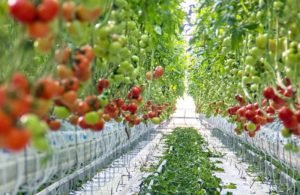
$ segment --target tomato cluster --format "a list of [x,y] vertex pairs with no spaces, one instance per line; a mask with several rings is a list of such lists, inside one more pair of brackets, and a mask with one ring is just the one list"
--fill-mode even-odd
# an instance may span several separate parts
[[59,1],[57,0],[43,0],[40,4],[36,5],[32,2],[29,0],[10,0],[9,3],[10,14],[17,20],[25,25],[26,25],[28,36],[35,39],[38,38],[43,38],[47,36],[49,32],[49,24],[58,14],[60,8]]
[[276,89],[270,86],[264,88],[263,93],[264,99],[260,102],[260,107],[258,103],[250,104],[252,103],[247,103],[241,95],[236,95],[235,98],[240,104],[227,109],[228,115],[232,117],[237,123],[237,127],[235,131],[240,134],[243,129],[248,132],[249,136],[251,137],[255,136],[255,132],[260,130],[260,127],[275,120],[275,118],[279,118],[282,122],[285,128],[281,131],[283,136],[288,137],[293,134],[293,135],[298,136],[300,135],[300,107],[298,103],[292,105],[291,102],[295,102],[295,96],[296,92],[293,88],[290,80],[286,78],[283,82],[285,84],[284,88],[277,86]]
[[[145,23],[151,23],[151,18],[147,19],[135,11],[145,6],[130,1],[120,0],[103,3],[91,1],[27,0],[8,0],[8,12],[17,23],[9,19],[5,25],[15,27],[20,24],[27,29],[29,40],[23,40],[23,36],[16,36],[21,38],[12,43],[7,52],[16,51],[16,55],[23,56],[17,63],[18,68],[27,74],[15,74],[12,80],[0,78],[6,80],[0,87],[0,117],[3,122],[0,126],[0,147],[16,151],[24,149],[29,143],[40,151],[49,151],[50,149],[46,135],[49,129],[53,131],[60,131],[63,121],[67,121],[71,124],[94,131],[99,131],[103,130],[105,123],[114,120],[131,127],[142,122],[147,123],[151,119],[153,123],[158,123],[169,116],[174,110],[175,99],[183,91],[184,85],[177,81],[183,78],[183,73],[176,68],[183,69],[182,61],[178,52],[184,49],[175,45],[177,37],[162,37],[154,31],[152,25],[144,29]],[[160,79],[163,75],[166,64],[174,64],[172,71],[173,78]],[[150,72],[151,82],[147,82],[146,71],[152,69],[154,64],[162,64]],[[148,8],[147,12],[157,13],[158,7]],[[176,34],[178,30],[172,29],[168,23],[169,34]],[[144,99],[158,103],[151,105],[144,105]],[[158,13],[166,18],[171,17],[162,13]],[[16,45],[20,46],[18,51],[14,50]],[[31,71],[37,67],[37,74]],[[22,31],[13,33],[22,35]],[[166,106],[165,102],[172,102]],[[150,117],[143,117],[146,113]],[[101,10],[101,6],[107,10]]]

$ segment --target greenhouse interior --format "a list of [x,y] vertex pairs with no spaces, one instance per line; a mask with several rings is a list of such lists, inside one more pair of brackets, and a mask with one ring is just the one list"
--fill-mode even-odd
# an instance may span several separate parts
[[300,195],[300,0],[0,0],[0,195],[245,195]]

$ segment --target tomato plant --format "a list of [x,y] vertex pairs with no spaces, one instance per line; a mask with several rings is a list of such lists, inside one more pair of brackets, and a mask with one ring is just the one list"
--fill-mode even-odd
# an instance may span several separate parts
[[236,133],[248,132],[253,137],[260,127],[277,119],[281,120],[284,126],[283,134],[298,136],[300,127],[295,116],[299,109],[300,94],[299,89],[299,69],[297,65],[300,63],[299,54],[299,21],[298,15],[300,10],[299,3],[295,0],[278,0],[274,1],[224,1],[217,3],[213,1],[206,1],[195,7],[193,11],[198,14],[191,20],[191,24],[196,26],[195,30],[191,30],[193,35],[190,40],[193,63],[189,70],[190,80],[189,91],[196,101],[198,112],[205,112],[207,116],[220,115],[228,117],[230,121],[236,123]]
[[[157,0],[150,4],[145,1],[107,0],[101,1],[17,0],[0,2],[0,25],[3,29],[0,33],[0,50],[2,54],[0,62],[6,66],[1,66],[0,116],[6,122],[2,124],[0,139],[6,139],[7,135],[18,136],[24,135],[24,143],[17,146],[12,143],[1,147],[7,147],[11,146],[13,150],[23,150],[30,142],[36,149],[49,152],[50,148],[46,139],[47,128],[58,132],[62,124],[61,120],[67,121],[84,129],[95,131],[103,130],[105,123],[112,120],[131,126],[138,125],[142,122],[152,122],[157,124],[170,116],[173,111],[177,97],[184,93],[184,73],[183,40],[178,36],[182,31],[181,26],[185,14],[179,9],[181,1],[174,1],[174,4],[169,4],[161,0]],[[160,12],[161,8],[166,8],[169,12]],[[151,71],[151,79],[145,74]],[[142,9],[146,11],[141,14]]]

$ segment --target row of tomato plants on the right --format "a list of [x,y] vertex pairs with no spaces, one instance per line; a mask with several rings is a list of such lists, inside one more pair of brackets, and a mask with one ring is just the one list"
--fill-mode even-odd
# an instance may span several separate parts
[[239,134],[246,132],[251,138],[260,130],[262,126],[275,120],[280,120],[284,127],[281,132],[284,137],[300,137],[300,92],[299,88],[300,80],[300,73],[299,69],[300,61],[300,27],[299,23],[300,3],[296,0],[272,0],[232,1],[226,0],[221,2],[209,1],[202,1],[194,10],[197,15],[193,24],[197,28],[193,31],[194,35],[190,42],[194,58],[194,63],[190,69],[190,93],[195,98],[198,112],[204,112],[207,116],[215,115],[229,116],[229,120],[236,124],[235,132]]

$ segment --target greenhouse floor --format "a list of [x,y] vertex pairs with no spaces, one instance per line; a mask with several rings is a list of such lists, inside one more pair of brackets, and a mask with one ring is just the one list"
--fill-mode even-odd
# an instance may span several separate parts
[[163,134],[171,132],[174,127],[193,127],[199,129],[199,133],[205,137],[211,150],[222,154],[222,157],[210,159],[213,161],[218,161],[217,166],[225,170],[214,174],[221,179],[223,186],[232,186],[223,189],[221,193],[222,194],[246,195],[255,194],[261,195],[268,194],[272,191],[272,186],[268,184],[256,181],[257,176],[252,173],[248,173],[247,170],[249,165],[243,162],[231,151],[225,147],[218,138],[212,136],[208,129],[209,124],[199,120],[194,110],[195,106],[191,97],[185,96],[184,98],[179,100],[177,104],[177,110],[167,125],[156,129],[146,140],[141,142],[132,150],[112,162],[110,166],[97,174],[93,179],[82,186],[80,190],[70,193],[73,194],[93,194],[97,195],[116,194],[122,195],[129,194],[139,194],[139,187],[145,177],[146,177],[150,174],[142,169],[147,169],[152,164],[157,162],[160,156],[165,149],[162,137]]

